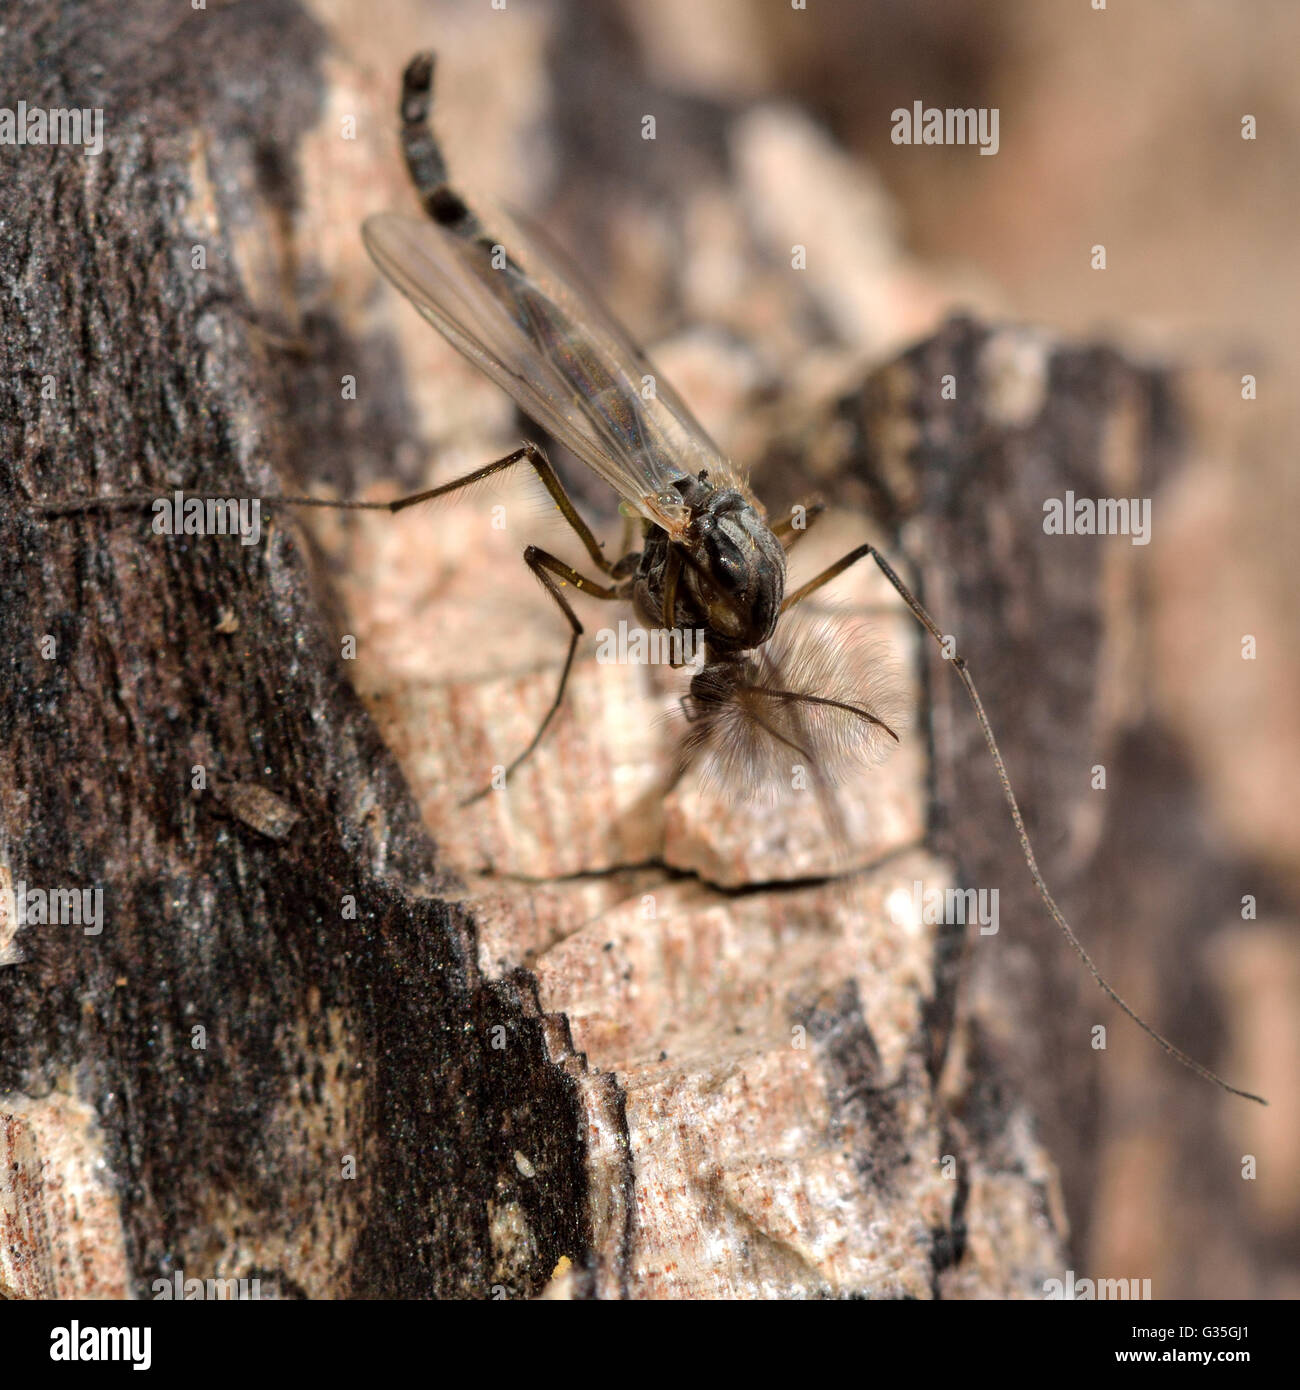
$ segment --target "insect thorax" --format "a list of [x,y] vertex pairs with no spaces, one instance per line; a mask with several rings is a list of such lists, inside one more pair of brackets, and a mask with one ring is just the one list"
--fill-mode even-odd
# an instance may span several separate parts
[[763,644],[774,631],[784,594],[785,556],[782,546],[755,507],[734,489],[715,489],[702,477],[677,484],[693,514],[683,540],[675,542],[661,529],[651,530],[638,564],[634,594],[639,615],[650,627],[666,626],[664,606],[670,572],[676,562],[680,565],[673,603],[672,627],[703,630],[715,652],[746,650]]

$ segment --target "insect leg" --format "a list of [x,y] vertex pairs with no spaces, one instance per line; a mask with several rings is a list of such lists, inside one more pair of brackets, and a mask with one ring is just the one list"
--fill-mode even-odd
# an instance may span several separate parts
[[[506,781],[537,747],[561,705],[579,640],[585,629],[553,576],[592,597],[605,600],[615,600],[625,597],[622,586],[604,586],[585,577],[572,567],[540,548],[530,545],[524,550],[524,560],[563,613],[571,629],[569,646],[554,700],[529,744],[504,770]],[[460,805],[468,805],[479,800],[491,790],[489,785],[465,800]]]
[[669,551],[665,568],[665,575],[663,585],[662,612],[662,620],[666,629],[671,630],[676,626],[676,595],[683,564],[680,551],[673,546]]
[[634,548],[640,523],[638,517],[622,508],[626,504],[621,504],[619,509],[623,511],[623,523],[621,549],[624,554],[630,554]]
[[[676,608],[676,597],[683,568],[682,554],[676,546],[670,548],[665,566],[662,605],[662,620],[665,631],[671,633],[677,631]],[[694,658],[685,656],[686,647],[683,642],[680,659],[671,659],[668,664],[674,669],[691,664]]]
[[1196,1074],[1231,1093],[1261,1104],[1268,1104],[1262,1097],[1236,1088],[1171,1043],[1142,1019],[1103,977],[1054,900],[1041,874],[1005,764],[974,682],[962,655],[948,655],[950,644],[921,603],[917,600],[881,553],[871,544],[862,544],[785,599],[782,608],[783,613],[861,559],[869,556],[925,629],[937,641],[961,681],[972,704],[985,742],[990,751],[1032,881],[1057,927],[1105,994],[1169,1055]]
[[[326,499],[302,496],[269,496],[258,499],[268,506],[314,507],[341,510],[376,510],[396,513],[414,505],[441,497],[525,461],[532,466],[555,502],[558,510],[581,541],[595,564],[605,573],[611,573],[615,567],[605,556],[598,541],[577,511],[545,454],[537,444],[529,442],[509,454],[446,484],[387,502]],[[110,511],[151,507],[161,494],[140,492],[135,493],[71,499],[37,504],[36,510],[45,515],[67,515],[93,511]],[[216,494],[186,492],[186,497],[201,500],[216,500]]]
[[605,556],[600,544],[579,514],[544,451],[530,440],[512,453],[484,466],[457,480],[380,506],[386,506],[393,512],[436,498],[470,485],[522,461],[527,461],[537,474],[565,520],[580,540],[594,563],[606,574],[612,573],[614,566]]
[[803,525],[797,527],[795,523],[799,508],[792,508],[791,515],[774,524],[771,529],[776,536],[782,540],[787,552],[825,511],[825,504],[820,501],[813,501],[803,505],[802,515]]

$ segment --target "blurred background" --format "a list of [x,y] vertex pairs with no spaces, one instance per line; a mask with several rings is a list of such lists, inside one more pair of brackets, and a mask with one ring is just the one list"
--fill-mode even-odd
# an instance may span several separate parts
[[[308,7],[383,122],[405,59],[418,47],[439,50],[438,121],[457,179],[539,216],[639,335],[721,443],[782,494],[774,431],[815,452],[831,404],[960,309],[986,322],[1030,324],[1055,343],[1104,343],[1167,380],[1180,448],[1153,500],[1153,543],[1131,554],[1144,611],[1137,668],[1096,674],[1126,700],[1140,683],[1141,720],[1119,708],[1115,728],[1132,733],[1124,806],[1089,863],[1094,905],[1123,883],[1108,923],[1075,922],[1122,993],[1190,1051],[1272,1102],[1267,1112],[1214,1092],[1132,1037],[1081,1106],[1028,1042],[1024,1083],[1062,1173],[1078,1276],[1151,1278],[1156,1298],[1300,1296],[1300,1119],[1296,1078],[1300,1055],[1300,826],[1293,785],[1300,762],[1300,670],[1293,547],[1297,365],[1300,90],[1294,79],[1300,11],[1286,0],[1241,7],[1204,0],[1149,0],[1141,6],[947,0],[864,0],[849,6],[732,0],[476,5],[322,0]],[[997,107],[1000,148],[990,157],[968,147],[894,145],[892,111],[926,107]],[[303,166],[304,184],[339,199],[339,237],[352,235],[357,187],[377,206],[401,195],[401,167],[339,169],[334,112],[323,112],[319,164]],[[420,423],[434,447],[478,460],[485,411],[508,433],[509,410],[487,385]],[[806,270],[790,273],[794,246],[806,247]],[[1241,920],[1242,896],[1255,898],[1256,918]],[[971,1007],[993,1007],[982,979]],[[1080,995],[1094,987],[1069,958]],[[1035,1001],[1015,1001],[1032,1029]],[[1013,673],[1031,690],[1038,671]]]

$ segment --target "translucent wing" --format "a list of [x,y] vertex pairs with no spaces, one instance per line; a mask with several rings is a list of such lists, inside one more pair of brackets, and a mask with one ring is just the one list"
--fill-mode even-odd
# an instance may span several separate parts
[[602,302],[580,269],[536,222],[517,211],[504,214],[542,280],[561,289],[572,311],[576,310],[581,319],[599,333],[616,360],[627,364],[635,374],[639,396],[643,396],[645,377],[653,378],[658,401],[676,420],[697,451],[711,455],[712,460],[690,470],[697,475],[700,467],[708,468],[715,485],[739,487],[754,501],[746,478],[724,457],[676,391],[659,373],[643,349]]
[[382,272],[458,350],[503,388],[526,414],[565,445],[649,520],[679,538],[688,516],[673,483],[706,468],[714,482],[742,484],[693,416],[603,307],[564,272],[555,253],[524,224],[502,212],[493,217],[509,242],[496,242],[474,222],[467,234],[431,221],[385,213],[369,218],[363,226],[364,243]]

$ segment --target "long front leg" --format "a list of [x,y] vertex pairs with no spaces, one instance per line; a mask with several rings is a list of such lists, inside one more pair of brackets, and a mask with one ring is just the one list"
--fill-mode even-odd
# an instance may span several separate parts
[[[514,451],[448,483],[387,502],[337,500],[300,496],[259,497],[259,502],[273,507],[278,506],[399,512],[413,506],[445,496],[525,461],[534,469],[565,520],[581,541],[594,563],[606,574],[612,573],[614,566],[606,557],[599,543],[574,506],[543,450],[531,441]],[[50,516],[71,515],[94,511],[116,511],[150,507],[163,494],[139,492],[37,504],[37,511]],[[186,497],[205,501],[218,500],[226,495],[186,492]]]
[[492,462],[459,479],[387,504],[377,504],[395,512],[420,503],[432,500],[473,484],[524,460],[532,467],[552,498],[565,520],[581,541],[594,563],[606,574],[612,573],[614,566],[605,556],[600,544],[577,511],[545,453],[539,446],[530,441],[503,458]]
[[939,645],[944,658],[950,662],[964,686],[972,704],[986,745],[990,751],[1032,881],[1057,927],[1105,994],[1171,1057],[1206,1080],[1235,1095],[1266,1105],[1263,1098],[1232,1086],[1158,1033],[1131,1007],[1103,977],[1054,900],[1041,874],[1005,764],[974,682],[963,657],[954,653],[952,639],[945,637],[919,600],[913,595],[881,553],[871,544],[862,544],[785,599],[782,613],[848,569],[861,558],[870,557],[912,612]]

